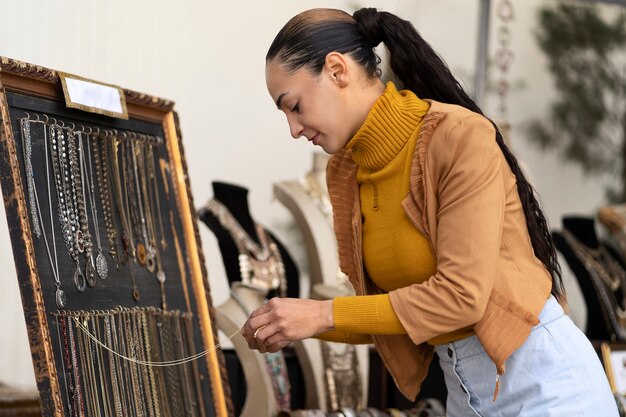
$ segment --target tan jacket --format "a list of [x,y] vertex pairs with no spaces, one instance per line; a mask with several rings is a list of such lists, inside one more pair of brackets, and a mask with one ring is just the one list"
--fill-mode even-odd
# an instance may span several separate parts
[[[424,342],[430,339],[473,324],[476,335],[495,364],[499,374],[504,373],[506,360],[527,338],[550,294],[551,286],[550,275],[533,251],[516,185],[516,180],[495,140],[495,130],[487,119],[462,107],[430,101],[431,105],[418,133],[417,144],[411,168],[410,190],[402,204],[407,215],[418,229],[428,238],[436,258],[437,272],[426,281],[392,291],[390,297],[394,310],[407,331],[408,335],[372,335],[374,343],[400,391],[409,399],[414,400],[426,375],[434,348]],[[333,208],[341,269],[348,275],[358,294],[381,293],[366,276],[362,264],[362,231],[358,185],[356,181],[357,167],[347,149],[332,156],[327,169],[327,181]]]

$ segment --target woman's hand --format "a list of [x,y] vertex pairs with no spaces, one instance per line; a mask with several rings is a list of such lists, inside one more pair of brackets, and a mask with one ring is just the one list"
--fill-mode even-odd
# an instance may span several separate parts
[[283,348],[293,341],[305,339],[330,330],[334,330],[333,311],[333,300],[319,301],[315,300],[292,298],[273,298],[265,304],[251,313],[250,317],[244,325],[241,332],[251,349],[258,349],[260,353],[275,352]]

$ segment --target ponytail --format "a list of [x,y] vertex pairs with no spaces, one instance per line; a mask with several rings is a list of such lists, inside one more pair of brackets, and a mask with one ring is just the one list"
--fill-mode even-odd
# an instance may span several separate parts
[[[331,9],[312,9],[295,16],[279,32],[269,49],[266,58],[267,62],[278,59],[291,73],[305,67],[314,75],[321,73],[327,53],[334,52],[349,54],[363,69],[370,78],[380,77],[379,58],[373,49],[383,42],[388,51],[390,67],[404,88],[414,92],[418,97],[432,99],[440,102],[459,105],[484,116],[478,105],[472,100],[452,74],[445,62],[419,34],[412,24],[388,12],[380,12],[374,8],[362,8],[351,16],[343,11]],[[523,174],[515,157],[505,143],[496,125],[492,122],[496,130],[496,141],[517,180],[517,186],[534,252],[550,274],[552,281],[552,294],[560,300],[564,293],[560,268],[546,218],[542,211],[534,190]]]

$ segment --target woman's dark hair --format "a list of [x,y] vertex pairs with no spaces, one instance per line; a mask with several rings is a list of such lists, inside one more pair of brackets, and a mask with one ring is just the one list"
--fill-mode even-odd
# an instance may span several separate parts
[[[482,110],[469,96],[452,74],[444,61],[420,35],[411,23],[387,12],[380,12],[373,8],[362,8],[351,16],[341,10],[329,9],[314,9],[303,12],[291,19],[279,32],[268,50],[266,61],[279,61],[291,74],[303,67],[315,75],[321,73],[327,54],[333,51],[349,55],[362,66],[371,78],[380,77],[378,65],[381,60],[373,49],[382,42],[388,50],[388,61],[392,71],[404,88],[412,91],[419,97],[432,99],[441,102],[459,105],[482,115]],[[546,218],[542,211],[534,190],[523,174],[515,157],[506,145],[500,132],[495,124],[496,140],[517,180],[517,185],[535,255],[540,259],[552,277],[552,294],[559,299],[564,293],[560,267],[557,260],[556,250],[551,237]]]

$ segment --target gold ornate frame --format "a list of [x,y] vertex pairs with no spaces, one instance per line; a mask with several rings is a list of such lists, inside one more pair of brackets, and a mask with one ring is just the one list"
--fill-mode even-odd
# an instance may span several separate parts
[[[618,391],[617,380],[617,376],[614,371],[614,365],[612,356],[612,352],[616,351],[622,352],[626,352],[626,344],[623,344],[603,342],[601,345],[601,351],[603,363],[612,392],[622,397],[626,396],[626,392],[622,392]],[[624,367],[626,364],[620,364]]]
[[[58,72],[53,70],[0,56],[0,145],[5,149],[0,154],[2,165],[9,168],[7,172],[0,169],[0,179],[7,216],[13,219],[9,225],[17,271],[20,276],[20,291],[23,304],[36,379],[40,395],[41,410],[44,416],[63,417],[64,413],[59,382],[37,266],[34,255],[34,248],[24,191],[6,93],[13,92],[63,103],[64,97]],[[173,109],[175,102],[124,89],[129,118],[161,125],[164,131],[167,150],[171,164],[171,173],[178,212],[180,213],[186,248],[196,248],[187,254],[191,275],[190,279],[197,308],[196,314],[205,350],[216,345],[217,335],[207,276],[193,201],[177,114]],[[209,374],[215,417],[231,417],[233,412],[223,355],[219,350],[212,349],[205,358]]]

